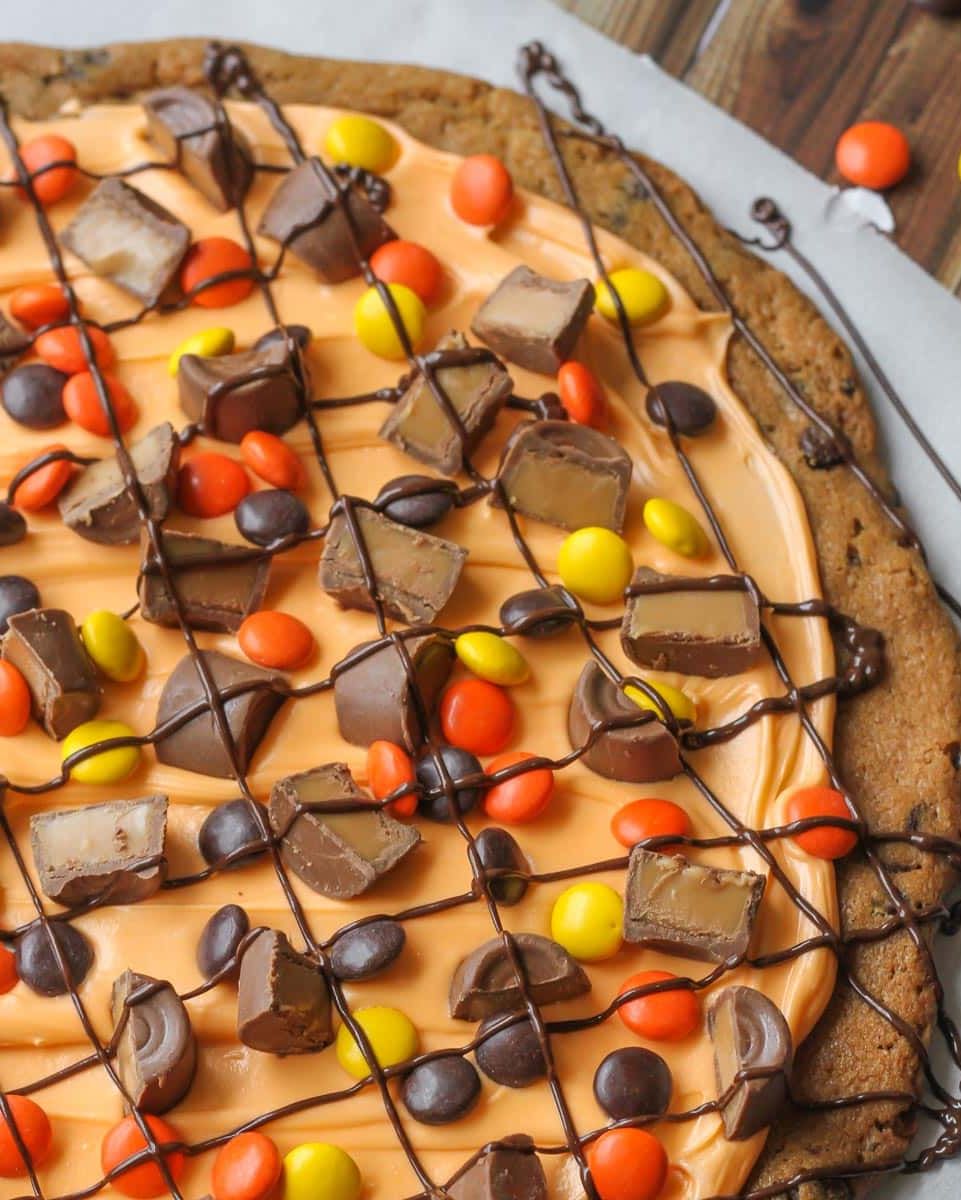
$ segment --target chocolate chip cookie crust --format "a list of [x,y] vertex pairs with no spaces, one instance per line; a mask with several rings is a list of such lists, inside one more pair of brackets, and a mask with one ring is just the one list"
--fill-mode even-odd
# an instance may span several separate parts
[[[734,336],[729,355],[729,379],[803,494],[813,530],[826,598],[861,623],[884,632],[888,672],[881,686],[839,705],[835,758],[873,831],[917,829],[954,836],[959,826],[956,762],[961,696],[957,639],[917,550],[900,542],[888,517],[846,468],[812,470],[798,446],[807,423],[741,336]],[[247,46],[252,65],[277,101],[319,103],[364,110],[396,121],[417,138],[442,149],[464,154],[485,151],[500,155],[521,187],[564,200],[531,104],[525,97],[449,73],[417,68],[301,58]],[[689,187],[656,162],[640,159],[677,218],[692,235],[737,310],[813,407],[848,436],[859,460],[886,495],[890,489],[877,453],[875,424],[848,352],[808,301],[784,276],[749,253],[717,225]],[[14,112],[34,118],[48,115],[73,98],[85,103],[132,98],[149,89],[176,84],[202,86],[203,42],[186,40],[72,51],[10,45],[0,47],[0,88]],[[912,1045],[841,983],[822,1021],[798,1052],[793,1089],[801,1100],[826,1100],[866,1092],[910,1090],[916,1085],[919,1063]],[[813,1169],[889,1163],[903,1152],[910,1130],[904,1103],[892,1101],[826,1111],[797,1110],[775,1124],[749,1187],[767,1187]],[[565,159],[590,218],[663,263],[706,310],[716,306],[703,277],[628,170],[614,156],[586,142],[572,141],[564,146]],[[904,931],[875,943],[850,948],[850,965],[866,986],[914,1029],[926,1036],[934,1015],[934,986],[921,956]],[[920,910],[938,903],[950,881],[945,861],[898,843],[879,852],[909,903]],[[879,926],[895,913],[868,864],[857,853],[837,867],[844,928]],[[799,1188],[810,1199],[843,1191],[844,1185],[814,1181]]]

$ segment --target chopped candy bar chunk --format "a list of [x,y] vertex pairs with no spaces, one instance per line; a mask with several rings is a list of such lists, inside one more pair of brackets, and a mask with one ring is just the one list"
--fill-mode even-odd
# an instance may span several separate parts
[[534,1152],[532,1139],[523,1133],[507,1138],[502,1138],[490,1149],[475,1160],[444,1189],[452,1200],[547,1200],[548,1193],[545,1175],[538,1155]]
[[[714,1048],[715,1071],[725,1136],[732,1141],[750,1137],[773,1122],[787,1098],[787,1087],[793,1051],[790,1029],[780,1009],[764,994],[749,986],[729,986],[718,993],[708,1012],[708,1029]],[[747,1072],[753,1073],[749,1079],[742,1076]]]
[[310,1053],[322,1050],[333,1040],[329,991],[319,965],[293,950],[284,934],[274,930],[264,929],[243,952],[238,985],[238,1035],[241,1042],[253,1049],[279,1055]]
[[155,1114],[164,1113],[176,1105],[189,1090],[195,1073],[197,1054],[196,1041],[186,1007],[170,983],[127,970],[114,981],[112,992],[112,1014],[115,1026],[123,1025],[117,1044],[116,1063],[120,1078],[134,1105],[144,1112]]
[[[501,937],[494,937],[478,947],[459,963],[451,981],[449,1004],[451,1017],[477,1022],[496,1013],[521,1007],[523,1000],[521,985]],[[519,933],[514,936],[514,943],[524,971],[528,991],[537,1005],[546,1005],[582,995],[590,990],[590,982],[584,970],[563,947],[549,938],[533,933]]]
[[2,645],[2,656],[21,672],[30,690],[34,715],[51,738],[61,740],[77,726],[92,719],[99,710],[101,695],[94,667],[83,645],[74,621],[69,613],[58,609],[31,609],[10,616]]
[[216,356],[182,355],[178,363],[177,380],[181,408],[190,420],[198,422],[207,436],[236,444],[250,431],[262,430],[279,435],[290,429],[302,417],[304,400],[309,396],[309,377],[303,356],[297,350],[294,360],[285,342],[275,341],[263,348]]

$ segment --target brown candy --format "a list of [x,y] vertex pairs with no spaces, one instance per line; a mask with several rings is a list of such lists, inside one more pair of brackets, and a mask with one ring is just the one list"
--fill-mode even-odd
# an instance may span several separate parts
[[471,325],[471,331],[503,358],[536,372],[555,376],[564,361],[568,359],[593,307],[594,291],[589,281],[584,279],[567,282],[552,280],[535,272],[524,264],[512,270],[482,304]]
[[30,346],[30,339],[7,318],[5,314],[0,313],[0,377],[11,369],[17,360]]
[[439,341],[434,354],[440,363],[435,372],[436,382],[459,417],[466,435],[463,440],[439,402],[424,375],[417,371],[410,380],[379,431],[379,436],[393,443],[413,457],[447,475],[454,475],[461,469],[465,455],[470,455],[493,425],[498,413],[512,392],[514,382],[500,364],[490,357],[481,362],[458,362],[458,358],[471,355],[470,347],[461,332],[451,332]]
[[[451,597],[467,557],[467,550],[452,542],[397,523],[370,508],[357,506],[354,513],[376,580],[377,590],[387,615],[408,623],[432,623]],[[319,572],[320,584],[342,607],[373,611],[374,605],[355,544],[344,513],[338,513],[333,519],[325,541]]]
[[[236,632],[244,618],[261,607],[267,586],[270,563],[268,558],[251,558],[249,549],[193,534],[164,529],[160,536],[165,559],[171,568],[186,623],[192,628],[223,632]],[[144,533],[142,540],[144,564],[138,583],[142,619],[157,624],[174,627],[179,624],[177,608],[162,576],[153,560],[149,541]]]
[[[449,1008],[452,1017],[472,1021],[479,1021],[496,1013],[520,1007],[524,999],[522,988],[501,937],[494,937],[477,948],[459,963],[452,977],[449,996]],[[522,965],[529,994],[539,1006],[555,1003],[584,994],[590,990],[590,981],[583,969],[562,946],[548,938],[535,933],[517,933],[513,940]]]
[[[331,898],[348,899],[364,893],[412,851],[421,840],[416,828],[399,822],[375,805],[361,790],[344,763],[332,763],[279,780],[270,791],[269,818],[274,835],[282,835],[281,854],[288,867],[313,890]],[[324,811],[348,800],[371,804],[369,811]]]
[[780,1009],[764,994],[748,986],[730,986],[719,992],[708,1011],[707,1023],[714,1050],[715,1072],[725,1133],[729,1140],[746,1139],[772,1123],[786,1100],[789,1075],[793,1051],[790,1030]]
[[547,1200],[548,1193],[545,1175],[538,1156],[533,1150],[533,1141],[527,1134],[517,1134],[499,1140],[495,1146],[476,1160],[445,1189],[451,1200]]
[[325,282],[336,283],[360,275],[361,269],[351,232],[352,225],[361,255],[367,258],[382,244],[396,236],[360,189],[350,185],[346,191],[346,208],[350,218],[349,222],[337,198],[336,189],[320,168],[316,160],[307,159],[288,173],[274,193],[260,221],[258,232],[286,245],[297,258],[317,271]]
[[148,306],[154,305],[173,280],[190,243],[190,232],[184,224],[160,204],[119,178],[101,180],[60,235],[62,243],[96,273],[132,294]]
[[2,656],[22,673],[31,693],[33,714],[51,738],[61,740],[77,726],[93,718],[99,710],[101,695],[95,669],[86,652],[73,619],[69,613],[59,609],[32,609],[10,616],[2,645]]
[[155,894],[166,876],[167,866],[164,856],[168,801],[166,796],[156,795],[110,802],[73,809],[38,813],[30,817],[30,834],[33,857],[42,891],[54,901],[69,906],[80,905],[105,897],[112,904],[131,904]]
[[[83,468],[66,487],[58,502],[61,518],[68,527],[89,541],[109,545],[128,544],[136,541],[140,532],[141,520],[137,502],[128,490],[117,457],[111,457]],[[129,447],[129,452],[150,517],[159,522],[168,515],[175,486],[181,446],[171,424],[166,422],[149,431],[145,436]]]
[[624,934],[626,940],[677,955],[715,962],[725,962],[741,958],[747,953],[765,886],[765,876],[749,871],[719,868],[693,863],[682,856],[659,853],[637,846],[631,851],[625,893]]
[[632,662],[644,667],[710,677],[728,676],[751,669],[761,657],[760,621],[757,600],[742,584],[738,576],[716,577],[717,583],[710,587],[703,586],[704,582],[691,577],[666,575],[642,566],[635,572],[621,630],[621,642],[625,653]]
[[253,1049],[278,1055],[311,1053],[324,1049],[333,1039],[330,997],[322,972],[317,964],[293,950],[284,934],[274,930],[262,930],[243,953],[238,984],[238,1036],[241,1042]]
[[[573,530],[588,526],[601,526],[620,532],[623,528],[632,468],[631,458],[618,442],[593,428],[567,421],[546,420],[520,424],[515,430],[504,449],[498,475],[509,502],[515,510],[525,515],[565,529]],[[491,502],[499,506],[500,502],[495,492]]]
[[145,1113],[161,1114],[175,1106],[190,1089],[196,1069],[196,1042],[186,1008],[170,983],[127,970],[114,983],[112,991],[112,1015],[115,1025],[124,1024],[116,1047],[116,1066],[122,1082],[134,1105]]

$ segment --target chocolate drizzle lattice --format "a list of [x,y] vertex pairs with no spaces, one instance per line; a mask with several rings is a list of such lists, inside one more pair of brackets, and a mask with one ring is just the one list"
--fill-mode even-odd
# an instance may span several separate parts
[[[254,687],[272,687],[290,701],[331,688],[338,674],[388,643],[395,647],[413,691],[426,753],[432,757],[452,822],[463,837],[473,884],[462,894],[420,904],[394,916],[402,922],[464,905],[482,902],[521,985],[524,1008],[495,1022],[457,1051],[463,1055],[512,1024],[529,1020],[542,1050],[550,1088],[564,1136],[562,1143],[530,1146],[530,1152],[571,1155],[589,1200],[596,1200],[585,1148],[605,1130],[577,1130],[552,1053],[552,1039],[604,1022],[622,1005],[642,996],[674,989],[704,990],[743,962],[763,969],[820,949],[830,949],[852,990],[914,1048],[939,1108],[926,1108],[945,1128],[939,1140],[914,1160],[807,1171],[744,1194],[759,1200],[812,1180],[925,1168],[961,1147],[961,1100],[939,1082],[919,1034],[860,980],[848,961],[848,950],[905,931],[928,967],[938,1002],[938,1024],[960,1066],[959,1033],[945,1009],[925,931],[930,925],[952,932],[961,920],[961,908],[913,909],[878,851],[882,845],[896,841],[961,864],[961,842],[912,830],[879,834],[868,828],[809,712],[809,705],[828,695],[850,696],[877,683],[883,671],[883,638],[818,600],[790,604],[766,599],[749,576],[740,576],[761,608],[783,616],[828,619],[848,654],[839,674],[804,686],[796,684],[768,627],[761,628],[765,649],[783,686],[783,694],[760,701],[725,727],[699,730],[682,729],[658,693],[639,677],[624,677],[593,636],[613,623],[588,620],[573,594],[563,593],[587,649],[613,684],[642,689],[658,710],[595,724],[586,743],[560,759],[533,758],[490,775],[452,779],[430,727],[406,643],[424,632],[455,634],[431,625],[390,630],[356,512],[377,503],[340,493],[326,456],[316,412],[349,404],[393,401],[398,393],[391,389],[357,397],[312,401],[308,395],[295,339],[283,324],[271,287],[280,271],[290,241],[307,227],[294,229],[271,268],[220,275],[205,287],[245,273],[256,282],[271,321],[284,337],[317,463],[333,500],[329,518],[344,516],[372,602],[379,638],[337,664],[327,679],[298,688],[263,682],[218,690],[185,617],[175,574],[165,556],[159,526],[150,516],[52,228],[37,198],[4,105],[0,113],[0,133],[15,164],[18,182],[30,200],[56,276],[60,281],[109,425],[123,478],[138,507],[151,552],[148,570],[159,572],[174,602],[178,623],[203,688],[203,699],[146,735],[100,743],[70,757],[58,777],[37,785],[5,784],[13,791],[42,794],[65,784],[71,766],[110,746],[155,744],[205,710],[210,712],[242,796],[247,801],[308,954],[325,976],[335,1007],[365,1055],[370,1075],[349,1087],[296,1101],[245,1122],[243,1129],[257,1128],[286,1115],[346,1099],[367,1086],[379,1089],[387,1117],[421,1187],[416,1197],[437,1200],[448,1193],[426,1172],[401,1119],[388,1083],[420,1063],[455,1051],[431,1052],[387,1069],[380,1067],[329,963],[335,939],[379,917],[357,920],[326,940],[317,940],[288,877],[278,849],[284,831],[273,832],[240,767],[225,710],[226,701]],[[547,1021],[531,994],[514,938],[504,926],[490,883],[504,873],[485,869],[456,799],[459,789],[485,787],[546,764],[557,770],[575,761],[609,728],[658,719],[668,725],[682,744],[682,771],[730,830],[720,838],[651,838],[642,844],[652,849],[682,841],[694,847],[745,846],[762,858],[771,876],[816,929],[815,935],[778,952],[721,963],[701,977],[673,979],[628,990],[589,1018]],[[794,714],[815,747],[831,781],[846,797],[850,819],[811,819],[761,831],[745,825],[709,786],[685,753],[732,737],[772,712]],[[577,90],[542,46],[534,42],[521,51],[520,70],[568,203],[579,218],[600,280],[609,277],[561,150],[562,137],[584,138],[624,161],[693,259],[716,300],[786,392],[827,439],[838,433],[806,402],[731,304],[705,258],[622,142],[583,110]],[[361,252],[346,197],[349,187],[360,186],[375,206],[387,204],[386,182],[330,168],[317,157],[308,158],[279,105],[265,92],[241,49],[212,43],[205,58],[205,75],[215,93],[216,128],[230,136],[230,120],[222,99],[232,89],[261,107],[297,166],[309,161],[330,200],[344,216],[362,276],[380,294],[412,372],[418,372],[464,445],[469,437],[437,374],[460,351],[416,355],[393,298]],[[772,852],[771,843],[821,824],[851,828],[890,905],[892,916],[879,926],[840,932],[798,891]],[[0,824],[92,1047],[90,1056],[16,1091],[30,1094],[87,1069],[102,1066],[129,1105],[147,1146],[105,1178],[66,1196],[46,1197],[1,1090],[0,1108],[27,1163],[31,1189],[36,1200],[82,1200],[129,1166],[152,1159],[159,1164],[174,1200],[182,1197],[141,1111],[129,1101],[112,1059],[130,1007],[149,999],[157,985],[135,987],[110,1044],[100,1043],[51,929],[111,897],[51,917],[46,914],[1,805]],[[549,586],[498,479],[485,477],[464,453],[468,487],[445,486],[458,506],[495,495],[503,509],[518,551],[539,587]],[[669,441],[729,567],[741,573],[723,527],[666,412]],[[837,440],[842,460],[884,509],[899,537],[918,543],[901,514],[886,501],[843,441]],[[794,1100],[800,1108],[843,1108],[884,1101],[914,1106],[912,1092],[872,1091],[821,1102]],[[627,856],[548,872],[510,872],[538,884],[626,868]],[[568,100],[576,127],[559,129],[536,91],[541,76]],[[612,287],[625,353],[639,382],[647,383],[625,311]],[[624,1121],[618,1125],[689,1121],[720,1108],[725,1096],[687,1111]],[[323,537],[330,525],[249,553],[250,558],[280,554],[304,540]],[[168,889],[195,886],[233,861],[226,857],[197,874],[165,880]],[[193,1156],[223,1144],[238,1131],[234,1129],[180,1148]],[[256,262],[254,242],[242,201],[235,208],[244,245]],[[515,405],[558,416],[550,396],[537,401],[514,400]],[[190,1001],[229,974],[235,962],[181,999]],[[63,451],[39,459],[18,475],[16,482]],[[237,949],[238,958],[259,931],[251,930]],[[386,805],[413,789],[411,784],[381,801]],[[758,1074],[742,1071],[732,1086]],[[721,586],[708,578],[692,586]],[[501,1141],[481,1148],[469,1163]],[[24,930],[2,934],[10,941]]]

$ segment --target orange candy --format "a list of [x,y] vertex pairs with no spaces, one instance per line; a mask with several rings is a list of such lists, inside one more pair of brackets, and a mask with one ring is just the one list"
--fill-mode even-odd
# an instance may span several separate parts
[[[12,499],[13,505],[25,511],[37,511],[44,508],[55,500],[73,474],[73,466],[68,460],[55,460],[33,472],[17,487]],[[68,448],[60,443],[49,445],[40,449],[28,461],[33,461],[52,451],[62,451]]]
[[[88,371],[81,371],[71,376],[64,385],[62,395],[63,408],[72,421],[90,433],[105,437],[113,436],[107,415],[103,408],[93,374]],[[139,415],[138,407],[126,387],[113,375],[103,372],[103,378],[120,432],[125,434],[136,422]]]
[[270,1138],[257,1131],[248,1131],[232,1138],[219,1148],[214,1161],[211,1178],[213,1200],[265,1200],[280,1179],[282,1162],[278,1149]]
[[[700,1004],[697,996],[692,990],[679,988],[651,994],[625,1003],[617,1010],[623,1023],[639,1037],[657,1041],[678,1041],[687,1037],[698,1028],[701,1019]],[[635,988],[678,978],[670,972],[651,970],[632,975],[620,986],[619,996]]]
[[19,323],[28,329],[34,330],[43,326],[66,320],[69,316],[69,306],[66,296],[58,284],[37,284],[18,287],[12,293],[10,299],[10,313]]
[[511,176],[504,164],[493,155],[481,154],[465,158],[456,170],[451,183],[451,202],[455,212],[466,223],[481,226],[494,225],[506,215],[513,197],[513,184]]
[[16,965],[16,958],[14,953],[4,947],[0,947],[0,994],[5,994],[14,988],[19,980]]
[[[386,740],[375,740],[369,745],[367,757],[367,774],[369,787],[377,800],[382,800],[400,787],[414,783],[415,772],[412,760],[403,748]],[[392,802],[389,807],[393,816],[400,818],[413,816],[417,808],[417,794],[412,792]]]
[[[231,239],[223,237],[209,237],[194,243],[188,251],[181,268],[180,281],[183,293],[190,293],[208,281],[226,272],[243,271],[253,271],[255,265],[247,250]],[[228,307],[245,299],[253,291],[254,279],[241,277],[206,287],[191,297],[192,302],[204,308]]]
[[244,435],[240,443],[241,456],[247,467],[273,487],[290,490],[296,490],[305,484],[306,472],[302,461],[289,445],[279,437],[266,431],[254,430]]
[[570,419],[576,423],[587,425],[599,430],[605,429],[607,424],[607,404],[604,390],[592,371],[582,363],[571,360],[561,365],[557,376],[560,399]]
[[[33,186],[35,194],[43,205],[52,204],[66,196],[72,189],[78,178],[76,167],[67,165],[44,170],[56,162],[76,163],[77,151],[73,143],[60,135],[48,134],[36,138],[20,146],[20,155],[29,172],[33,175]],[[21,189],[17,189],[22,198],[26,199],[26,193]]]
[[[147,1143],[133,1116],[127,1116],[111,1128],[105,1136],[101,1147],[101,1165],[105,1175],[126,1160],[146,1148]],[[145,1200],[167,1194],[169,1190],[159,1163],[151,1158],[136,1166],[123,1171],[111,1180],[111,1186],[124,1195],[137,1200]],[[158,1116],[146,1115],[142,1117],[158,1145],[180,1142],[180,1133],[172,1126]],[[177,1181],[183,1173],[185,1155],[180,1151],[170,1151],[162,1155],[172,1178]]]
[[[828,787],[811,787],[796,791],[789,797],[786,807],[786,817],[787,823],[818,817],[834,817],[852,820],[852,814],[840,792]],[[830,860],[841,858],[851,852],[857,843],[857,836],[854,831],[830,826],[812,828],[794,835],[794,840],[805,852],[814,857]]]
[[[484,808],[487,816],[498,823],[519,824],[535,820],[546,810],[552,796],[554,784],[553,772],[549,768],[543,767],[525,771],[490,788],[484,794]],[[515,751],[503,754],[492,760],[485,769],[488,775],[536,757],[528,752]]]
[[605,1131],[588,1147],[586,1156],[594,1185],[601,1200],[656,1200],[665,1183],[668,1165],[666,1153],[658,1140],[646,1130],[626,1127]]
[[437,258],[426,248],[416,243],[397,239],[386,243],[376,250],[370,260],[371,269],[375,275],[386,283],[399,283],[405,285],[417,294],[424,304],[429,306],[437,297],[443,284],[443,270]]
[[505,689],[482,679],[470,678],[453,683],[444,693],[440,705],[440,722],[445,739],[451,744],[477,755],[496,754],[505,749],[513,733],[515,722],[514,704]]
[[[14,1125],[23,1142],[33,1166],[38,1166],[48,1154],[52,1139],[52,1131],[49,1119],[43,1109],[29,1097],[11,1094],[6,1097]],[[28,1174],[28,1167],[6,1118],[0,1115],[0,1177],[15,1178]]]
[[[611,832],[619,843],[629,849],[644,839],[667,835],[691,835],[690,819],[684,809],[669,800],[654,798],[642,798],[625,805],[615,813],[611,821]],[[667,845],[658,846],[659,853],[683,853],[683,845]]]
[[215,517],[231,512],[249,491],[249,481],[242,465],[227,456],[214,452],[202,452],[197,454],[181,467],[178,473],[178,501],[183,511],[192,516],[203,517]]
[[[64,326],[41,333],[34,342],[34,348],[41,359],[56,369],[70,375],[87,370],[89,365],[84,352],[78,329],[73,326]],[[87,333],[92,344],[96,363],[102,369],[107,368],[113,364],[115,356],[107,335],[97,327],[87,325]]]
[[308,627],[296,617],[280,611],[263,610],[252,614],[242,622],[237,635],[240,648],[250,660],[266,668],[283,669],[294,669],[304,664],[313,654],[315,643],[313,635]]
[[835,161],[839,173],[850,183],[872,189],[881,190],[891,188],[905,177],[910,166],[910,148],[906,137],[898,128],[888,123],[877,121],[865,121],[849,127],[841,136],[835,148]]
[[16,736],[26,727],[31,711],[31,694],[23,676],[16,666],[6,660],[0,660],[0,737]]

